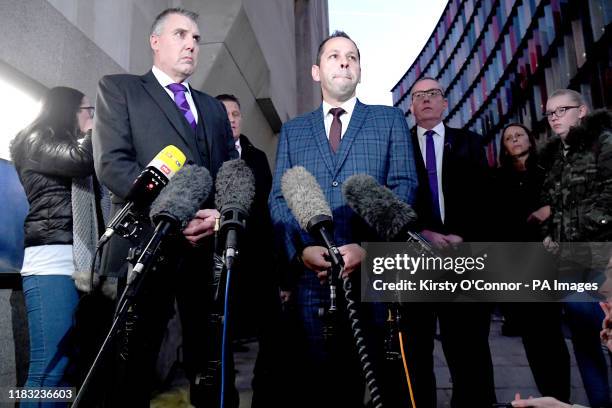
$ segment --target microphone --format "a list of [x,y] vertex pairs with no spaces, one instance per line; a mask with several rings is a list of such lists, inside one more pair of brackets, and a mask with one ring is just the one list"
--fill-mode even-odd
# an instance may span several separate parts
[[105,232],[100,238],[97,244],[98,248],[104,245],[118,229],[125,236],[130,235],[135,231],[137,227],[131,231],[127,230],[132,220],[128,220],[128,216],[132,209],[136,209],[141,210],[149,206],[154,199],[158,196],[160,192],[168,183],[171,178],[182,168],[185,163],[186,157],[178,148],[172,145],[168,145],[158,153],[155,157],[140,174],[136,179],[126,197],[126,203],[110,222],[107,227]]
[[[301,166],[296,166],[287,170],[281,178],[281,190],[289,208],[301,227],[312,235],[321,239],[327,248],[332,265],[332,271],[329,275],[330,303],[327,315],[323,312],[322,316],[328,316],[324,321],[323,334],[326,339],[334,336],[336,323],[335,315],[337,310],[336,301],[336,278],[334,270],[339,270],[340,277],[344,269],[344,262],[337,247],[333,241],[333,227],[332,212],[320,186],[312,174]],[[367,343],[363,335],[364,331],[354,297],[351,280],[348,276],[342,276],[346,308],[355,345],[361,366],[374,406],[378,408],[382,406],[380,392],[370,356],[367,349]]]
[[218,172],[216,182],[215,204],[220,213],[219,235],[225,244],[224,249],[226,265],[229,270],[233,265],[234,259],[238,252],[239,233],[246,228],[246,222],[255,194],[255,180],[252,172],[244,160],[238,159],[225,161],[221,166]]
[[411,231],[410,229],[417,219],[417,215],[410,205],[399,199],[395,193],[378,183],[372,176],[364,174],[356,174],[348,178],[344,183],[342,189],[344,197],[348,204],[369,226],[373,228],[384,241],[402,241],[418,243],[424,251],[432,253],[433,249],[427,240],[417,233]]
[[172,179],[155,200],[151,206],[150,217],[156,227],[154,232],[134,267],[133,272],[140,273],[155,259],[156,253],[162,241],[167,235],[183,230],[194,217],[201,205],[207,198],[212,188],[212,179],[209,172],[206,168],[195,165],[185,165]]
[[282,177],[281,182],[281,190],[289,208],[301,227],[314,237],[320,238],[328,250],[331,262],[336,267],[344,267],[344,261],[336,245],[333,241],[333,225],[332,212],[321,188],[317,181],[311,173],[302,166],[296,166],[287,170]]

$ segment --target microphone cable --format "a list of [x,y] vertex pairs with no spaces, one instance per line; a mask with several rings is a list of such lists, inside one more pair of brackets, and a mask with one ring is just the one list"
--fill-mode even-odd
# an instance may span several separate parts
[[416,408],[413,391],[408,368],[406,355],[404,351],[403,335],[401,331],[398,331],[399,342],[403,365],[407,382],[410,398],[412,408]]
[[[350,280],[349,276],[342,276],[343,282],[344,295],[346,302],[346,308],[355,344],[364,376],[368,387],[374,408],[383,408],[381,392],[374,373],[370,356],[367,351],[366,341],[364,336],[360,317],[356,306],[356,302],[353,298],[352,284]],[[345,271],[342,266],[341,274]]]
[[228,344],[229,301],[229,297],[231,274],[231,268],[227,268],[226,271],[225,296],[224,303],[224,310],[221,351],[221,375],[220,408],[224,408],[226,385],[226,360]]

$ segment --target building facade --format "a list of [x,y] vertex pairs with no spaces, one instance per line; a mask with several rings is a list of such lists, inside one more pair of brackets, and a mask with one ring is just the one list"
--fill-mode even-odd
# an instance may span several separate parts
[[610,61],[612,54],[612,2],[605,0],[450,0],[425,46],[410,68],[392,89],[393,103],[405,112],[409,124],[413,125],[414,121],[409,112],[411,87],[418,78],[426,76],[438,79],[445,88],[448,105],[445,120],[450,126],[470,129],[484,136],[490,165],[496,165],[501,128],[511,122],[520,122],[531,128],[541,141],[545,140],[548,131],[543,113],[548,95],[558,88],[572,88],[582,93],[592,108],[612,107],[612,72]]

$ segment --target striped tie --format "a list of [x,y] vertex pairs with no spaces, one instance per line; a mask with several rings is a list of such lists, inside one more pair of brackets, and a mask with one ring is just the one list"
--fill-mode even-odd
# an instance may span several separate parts
[[167,86],[174,94],[174,101],[177,106],[181,111],[189,124],[194,131],[195,131],[197,124],[194,116],[191,110],[188,102],[186,98],[185,93],[188,89],[182,84],[178,83],[174,83]]

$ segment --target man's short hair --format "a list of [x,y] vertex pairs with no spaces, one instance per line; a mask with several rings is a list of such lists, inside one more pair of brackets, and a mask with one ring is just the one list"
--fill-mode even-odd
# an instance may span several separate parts
[[150,35],[160,35],[166,18],[172,14],[178,14],[184,16],[188,18],[197,24],[197,21],[199,17],[199,14],[182,8],[170,8],[166,9],[159,14],[155,19],[151,27]]
[[359,49],[354,41],[343,31],[336,30],[329,36],[321,42],[319,46],[315,65],[319,66],[320,65],[320,61],[323,51],[325,44],[330,40],[334,38],[339,38],[339,37],[348,39],[349,40],[354,44],[357,50],[358,59],[360,60],[360,53]]
[[224,101],[229,102],[235,102],[238,106],[240,110],[241,106],[239,100],[235,95],[231,94],[221,94],[214,97],[218,100],[222,102]]
[[412,92],[417,83],[421,82],[425,80],[431,80],[437,82],[438,82],[439,85],[443,95],[445,95],[445,91],[444,87],[440,82],[438,79],[428,76],[422,76],[414,82],[413,86],[412,86],[410,94],[412,95]]

